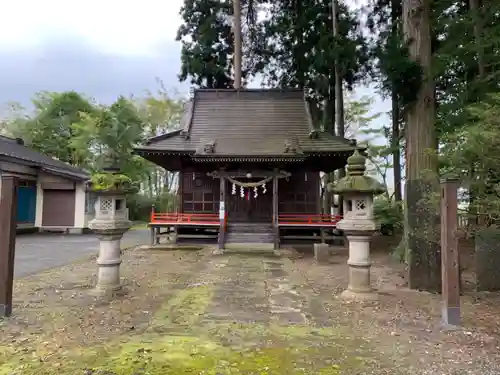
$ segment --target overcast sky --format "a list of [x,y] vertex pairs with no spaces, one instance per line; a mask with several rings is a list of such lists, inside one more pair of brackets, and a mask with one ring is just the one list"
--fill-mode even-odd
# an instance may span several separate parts
[[[156,79],[160,78],[168,89],[187,92],[189,84],[179,84],[177,77],[180,65],[180,45],[175,40],[176,31],[181,22],[179,12],[183,0],[88,0],[76,3],[66,0],[2,0],[2,21],[0,25],[0,104],[12,101],[28,104],[33,94],[42,90],[53,91],[74,90],[96,98],[99,102],[110,103],[119,95],[140,94],[145,90],[157,88]],[[375,113],[389,111],[388,103],[382,102],[370,88],[358,88],[354,96],[369,95],[377,99],[371,111]],[[388,120],[387,116],[383,116],[376,121],[379,126]]]
[[[13,101],[27,102],[36,91],[47,90],[51,91],[74,90],[96,97],[99,101],[109,102],[121,94],[140,94],[143,90],[156,87],[155,79],[160,77],[168,88],[186,91],[189,85],[179,83],[177,79],[180,63],[180,45],[174,39],[181,20],[178,14],[183,0],[87,0],[77,5],[67,0],[3,0],[2,5],[2,20],[0,27],[0,102]],[[361,89],[360,94],[368,92]]]
[[177,80],[180,46],[175,41],[175,34],[180,22],[178,14],[182,0],[130,0],[126,1],[112,0],[88,0],[78,4],[65,0],[3,0],[2,5],[2,21],[0,25],[0,102],[13,101],[28,102],[33,94],[42,90],[56,91],[75,90],[93,96],[100,101],[111,102],[120,94],[140,94],[143,90],[156,87],[155,78],[161,78],[167,87],[186,91],[186,84],[183,88]]

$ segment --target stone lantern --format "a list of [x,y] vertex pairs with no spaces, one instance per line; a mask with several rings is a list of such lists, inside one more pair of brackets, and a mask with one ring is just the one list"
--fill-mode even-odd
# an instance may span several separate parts
[[124,233],[130,229],[131,223],[128,218],[128,210],[126,204],[126,194],[131,191],[132,187],[128,177],[118,173],[119,171],[114,168],[105,168],[102,173],[94,176],[91,183],[91,188],[97,197],[95,205],[95,218],[89,223],[89,227],[98,237],[100,242],[99,255],[97,260],[98,270],[98,278],[96,288],[97,294],[105,294],[115,291],[121,289],[119,268],[121,263],[121,240]]
[[372,177],[365,175],[366,167],[366,158],[357,150],[347,160],[347,175],[339,180],[333,187],[333,191],[343,197],[344,216],[342,220],[338,222],[337,228],[344,231],[348,241],[349,255],[348,263],[349,269],[349,286],[340,296],[345,299],[358,300],[374,300],[378,297],[371,287],[370,276],[371,261],[370,256],[370,244],[372,236],[378,228],[373,216],[373,197],[386,191],[382,184]]

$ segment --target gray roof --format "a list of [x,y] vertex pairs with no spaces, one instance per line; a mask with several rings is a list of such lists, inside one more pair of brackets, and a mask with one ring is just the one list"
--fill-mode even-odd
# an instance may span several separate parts
[[275,89],[245,89],[241,90],[227,89],[222,90],[200,89],[194,91],[194,97],[187,105],[181,129],[152,138],[137,151],[163,151],[169,153],[188,153],[198,157],[262,156],[299,157],[309,154],[353,151],[357,147],[352,141],[316,130],[313,126],[308,104],[302,90],[290,89],[283,90]]
[[66,163],[40,153],[24,145],[24,142],[20,139],[14,139],[0,135],[0,157],[6,157],[27,165],[34,167],[37,167],[49,173],[61,174],[73,179],[84,180],[91,178],[89,174],[83,170],[70,165]]

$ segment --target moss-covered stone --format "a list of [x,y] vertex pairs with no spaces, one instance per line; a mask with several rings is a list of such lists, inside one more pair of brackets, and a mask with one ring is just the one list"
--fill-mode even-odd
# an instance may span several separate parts
[[372,177],[365,175],[366,165],[366,159],[357,149],[347,160],[347,175],[335,183],[328,186],[329,190],[337,194],[362,193],[366,193],[375,195],[380,194],[385,192],[385,188],[379,181]]
[[90,187],[92,191],[99,192],[113,192],[132,193],[137,191],[137,187],[133,183],[130,177],[123,174],[107,173],[97,173],[92,176],[90,182]]

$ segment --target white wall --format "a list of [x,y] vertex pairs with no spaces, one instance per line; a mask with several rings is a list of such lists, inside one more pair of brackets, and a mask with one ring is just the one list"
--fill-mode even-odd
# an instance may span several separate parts
[[85,189],[85,182],[77,182],[75,189],[75,213],[74,228],[79,229],[84,229],[87,225],[86,221],[85,208],[86,203],[85,198],[86,198]]
[[42,227],[43,204],[43,193],[42,184],[40,180],[37,180],[37,187],[36,204],[35,225],[35,227],[40,228]]

